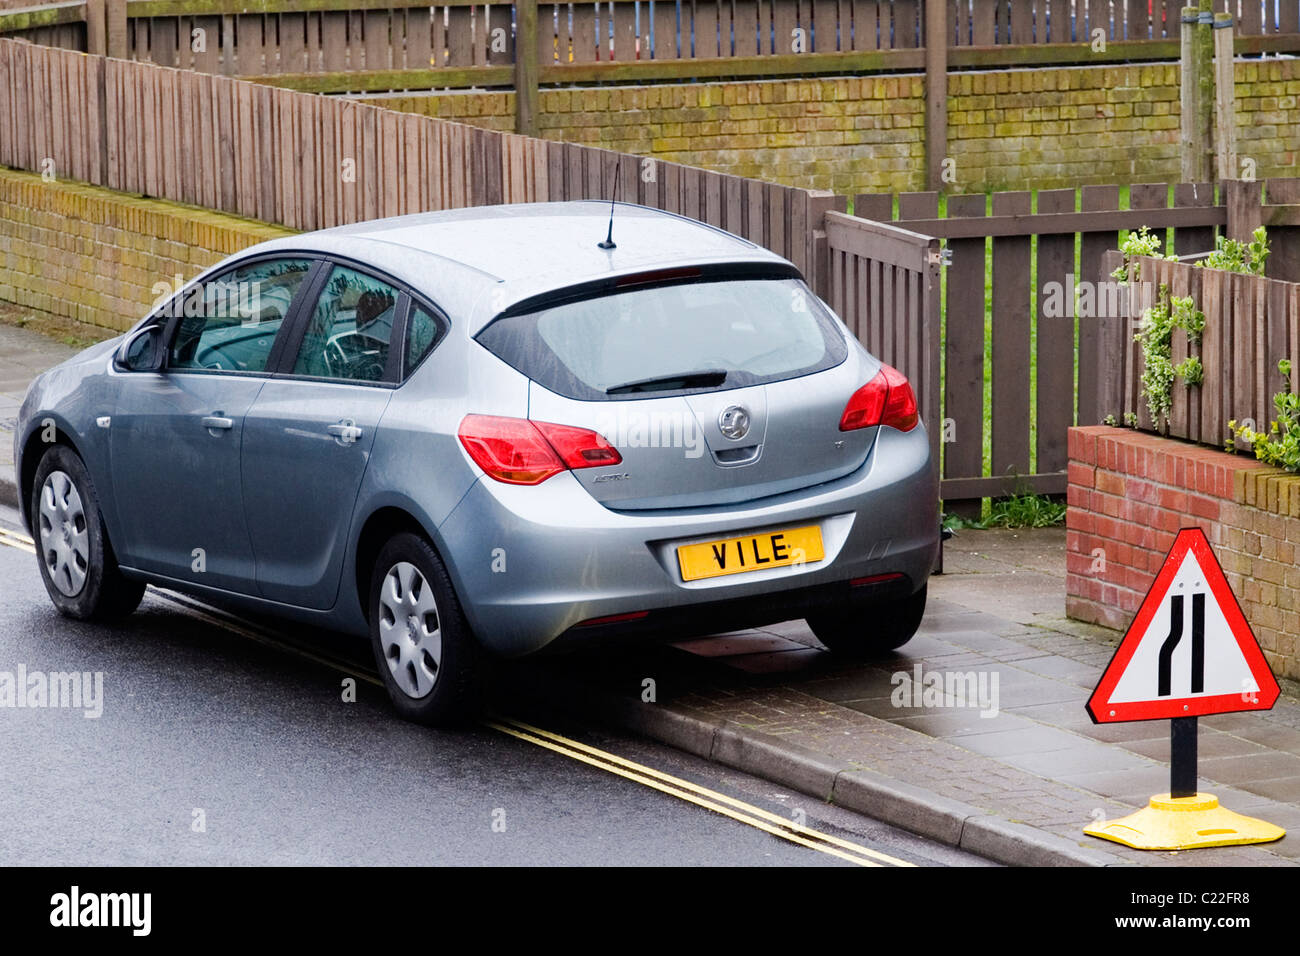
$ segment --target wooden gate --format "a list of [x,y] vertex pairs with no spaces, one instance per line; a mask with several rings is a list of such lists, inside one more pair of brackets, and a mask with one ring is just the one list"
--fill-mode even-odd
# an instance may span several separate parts
[[869,352],[906,375],[916,392],[922,418],[929,435],[937,468],[943,430],[940,405],[939,349],[940,299],[939,274],[941,263],[940,240],[898,227],[828,210],[824,222],[830,259],[828,302]]

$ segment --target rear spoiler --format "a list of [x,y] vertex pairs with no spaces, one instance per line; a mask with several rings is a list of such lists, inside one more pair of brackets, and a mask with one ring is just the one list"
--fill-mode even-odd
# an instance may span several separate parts
[[531,313],[566,303],[602,297],[630,289],[732,279],[804,279],[799,270],[790,263],[765,261],[761,262],[730,262],[662,268],[606,277],[548,291],[521,299],[493,317],[475,335],[475,339],[499,319]]

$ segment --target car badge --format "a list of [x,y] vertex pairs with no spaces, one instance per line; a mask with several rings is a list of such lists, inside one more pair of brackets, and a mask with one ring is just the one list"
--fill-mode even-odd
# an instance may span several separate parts
[[742,406],[730,405],[721,412],[718,422],[720,430],[726,438],[735,441],[743,439],[748,433],[750,426],[750,415],[747,409]]

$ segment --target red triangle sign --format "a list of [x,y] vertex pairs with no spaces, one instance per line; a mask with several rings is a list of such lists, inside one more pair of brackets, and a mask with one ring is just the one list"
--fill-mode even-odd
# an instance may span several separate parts
[[1279,695],[1279,688],[1204,533],[1198,528],[1181,529],[1155,580],[1086,706],[1095,723],[1162,719],[1270,709]]

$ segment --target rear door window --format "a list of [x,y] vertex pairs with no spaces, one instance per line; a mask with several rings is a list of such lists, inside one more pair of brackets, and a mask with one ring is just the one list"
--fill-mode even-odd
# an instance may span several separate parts
[[380,382],[385,380],[388,367],[390,346],[402,293],[392,285],[365,273],[337,264],[332,270],[310,316],[292,371],[295,375],[365,382]]

